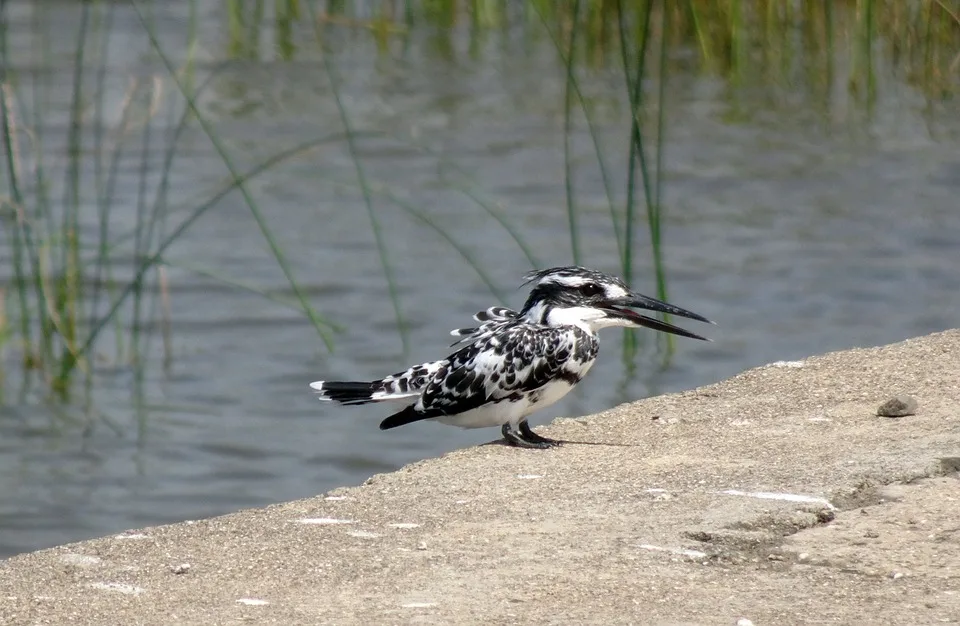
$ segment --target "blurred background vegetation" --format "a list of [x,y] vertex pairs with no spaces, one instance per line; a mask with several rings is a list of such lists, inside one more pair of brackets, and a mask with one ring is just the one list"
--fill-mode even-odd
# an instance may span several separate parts
[[[327,346],[332,346],[334,326],[313,310],[257,202],[246,190],[248,183],[285,160],[323,142],[344,142],[350,149],[396,313],[397,331],[404,333],[393,269],[370,198],[377,192],[366,179],[348,109],[338,100],[340,129],[323,138],[293,146],[242,169],[196,103],[206,84],[198,78],[198,51],[212,44],[199,40],[198,15],[208,5],[188,0],[182,51],[156,39],[155,24],[164,3],[140,2],[84,2],[76,30],[72,80],[73,95],[64,158],[50,158],[43,94],[24,92],[13,68],[25,58],[13,49],[7,2],[1,3],[0,48],[0,138],[4,160],[0,199],[0,224],[12,267],[9,283],[0,285],[0,348],[23,372],[24,389],[39,380],[54,398],[69,399],[79,377],[89,398],[92,363],[101,336],[111,334],[112,361],[137,366],[144,362],[142,328],[160,328],[168,362],[170,325],[165,251],[226,193],[239,190],[277,264],[283,269],[292,295],[285,298],[262,292],[306,314]],[[294,62],[305,55],[323,64],[335,92],[340,82],[329,59],[346,38],[370,38],[385,55],[402,53],[415,29],[427,29],[437,50],[452,49],[456,38],[467,37],[469,54],[481,57],[485,46],[503,42],[549,39],[566,69],[565,110],[567,132],[581,115],[592,132],[591,110],[578,84],[581,76],[592,68],[615,68],[632,111],[626,189],[614,189],[599,142],[595,154],[604,182],[622,275],[632,279],[639,232],[649,233],[659,298],[668,298],[661,226],[665,129],[665,85],[675,73],[692,71],[720,76],[736,89],[749,90],[752,85],[805,84],[809,106],[828,108],[833,95],[844,90],[868,116],[877,93],[876,64],[886,63],[934,104],[956,98],[960,60],[960,0],[815,0],[795,3],[776,0],[388,0],[377,1],[227,0],[224,13],[224,58]],[[105,103],[106,47],[119,5],[133,6],[167,76],[133,77],[122,103]],[[168,173],[189,130],[207,135],[230,174],[220,191],[185,207],[168,206]],[[140,179],[133,226],[119,230],[111,219],[118,207],[114,185],[123,163],[136,162]],[[47,20],[58,5],[40,2],[29,8],[34,71],[61,62],[52,55]],[[581,262],[582,225],[572,163],[567,155],[566,205],[557,216],[568,224],[571,261]],[[477,207],[499,220],[536,266],[523,232],[493,206],[478,198]],[[484,269],[439,224],[432,225],[500,296]],[[171,88],[183,104],[178,110],[158,106]],[[85,228],[79,215],[89,206],[96,207],[95,228]],[[237,289],[257,289],[233,277],[216,277]],[[173,207],[187,217],[171,227],[167,218]],[[105,111],[120,106],[119,123],[107,123]],[[148,155],[160,145],[166,157],[158,165]],[[413,218],[431,221],[413,206],[403,207]]]

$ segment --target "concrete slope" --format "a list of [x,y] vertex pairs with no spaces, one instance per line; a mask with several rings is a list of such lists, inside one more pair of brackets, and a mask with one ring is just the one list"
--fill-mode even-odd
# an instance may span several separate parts
[[[718,384],[682,393],[652,398],[585,418],[557,420],[544,434],[582,443],[545,451],[520,450],[494,444],[463,450],[369,479],[366,484],[317,497],[201,521],[151,528],[19,556],[0,563],[0,624],[409,624],[627,624],[760,624],[840,623],[853,624],[960,623],[960,331],[954,330],[878,348],[852,350],[754,369]],[[876,417],[877,406],[896,394],[910,394],[920,403],[915,415],[897,418]]]

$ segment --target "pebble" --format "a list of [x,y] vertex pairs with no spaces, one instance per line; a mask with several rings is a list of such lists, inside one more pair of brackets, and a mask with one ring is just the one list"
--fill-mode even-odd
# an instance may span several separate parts
[[901,417],[915,414],[918,407],[918,403],[916,399],[908,395],[899,395],[889,399],[878,407],[877,411],[877,415],[881,417]]

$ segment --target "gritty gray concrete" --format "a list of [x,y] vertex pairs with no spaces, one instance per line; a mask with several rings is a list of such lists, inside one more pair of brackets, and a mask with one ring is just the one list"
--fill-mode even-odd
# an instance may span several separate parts
[[[548,451],[520,450],[494,444],[465,449],[317,497],[211,519],[140,530],[15,557],[0,564],[0,624],[476,624],[738,624],[927,624],[960,622],[960,331],[954,330],[875,349],[857,349],[752,370],[718,384],[678,394],[655,397],[585,418],[558,420],[545,434],[592,445],[572,444]],[[876,417],[877,405],[901,393],[918,399],[916,414],[895,419]]]

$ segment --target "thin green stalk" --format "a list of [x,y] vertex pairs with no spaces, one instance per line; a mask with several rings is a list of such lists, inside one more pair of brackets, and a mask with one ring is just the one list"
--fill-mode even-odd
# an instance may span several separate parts
[[566,204],[571,243],[572,258],[575,265],[581,265],[575,200],[574,183],[573,179],[574,175],[571,158],[572,120],[572,102],[573,90],[570,83],[575,82],[575,75],[574,63],[576,52],[576,35],[579,29],[576,22],[580,12],[580,0],[574,0],[573,15],[568,46],[568,54],[566,62],[566,74],[564,104],[564,157]]
[[[0,131],[3,137],[3,150],[7,165],[6,173],[12,201],[9,205],[11,228],[7,231],[13,255],[13,280],[19,306],[20,330],[22,337],[24,353],[29,355],[32,345],[32,335],[29,320],[24,252],[17,224],[19,220],[18,213],[23,210],[23,197],[21,193],[18,167],[19,163],[11,89],[7,70],[9,66],[7,37],[8,31],[7,14],[4,7],[0,7]],[[4,218],[5,211],[0,210],[0,221]]]
[[54,309],[60,318],[60,329],[62,340],[66,345],[64,349],[75,349],[76,335],[75,319],[80,293],[80,265],[78,241],[80,201],[80,162],[84,155],[81,139],[84,91],[83,86],[87,32],[90,19],[90,3],[84,3],[81,13],[74,58],[74,77],[67,150],[69,164],[62,211],[60,276],[61,286],[57,291],[59,300]]
[[[161,256],[158,260],[157,267],[172,267],[182,269],[196,275],[211,279],[233,288],[254,294],[272,302],[300,313],[304,313],[299,301],[279,295],[250,282],[228,276],[214,269],[179,259],[172,259]],[[343,332],[343,327],[332,322],[326,322],[333,332]]]
[[[668,30],[667,10],[665,6],[661,10],[662,19],[660,59],[658,83],[658,102],[656,160],[656,166],[654,174],[654,198],[652,204],[648,203],[648,219],[658,298],[664,301],[668,300],[662,242],[662,183],[665,140],[664,141],[665,123],[667,71],[666,64],[668,56]],[[674,334],[658,333],[658,337],[663,335],[666,342],[665,364],[675,350]],[[664,313],[663,318],[668,321],[669,316]]]
[[25,354],[30,354],[32,343],[32,330],[29,322],[30,318],[28,306],[27,286],[24,247],[19,225],[20,220],[19,215],[23,210],[23,199],[20,189],[15,142],[16,138],[12,121],[13,115],[8,96],[9,90],[5,75],[6,59],[6,25],[4,20],[0,27],[0,50],[2,50],[2,62],[0,62],[0,129],[3,135],[3,146],[7,164],[7,177],[13,201],[11,206],[12,226],[8,232],[12,233],[9,238],[13,253],[14,281],[19,306],[20,328]]
[[876,83],[873,62],[873,46],[875,38],[874,0],[864,0],[866,5],[865,12],[865,33],[864,52],[866,68],[867,102],[871,108],[875,102],[876,96]]
[[243,11],[243,4],[242,0],[227,0],[226,7],[226,11],[228,19],[228,48],[230,56],[238,56],[243,49],[244,43],[244,39],[243,32],[244,28]]
[[743,10],[740,0],[730,0],[730,21],[729,28],[731,39],[731,78],[736,83],[740,83],[746,64],[746,34],[744,33]]
[[[398,291],[389,260],[386,244],[376,211],[374,209],[371,195],[356,145],[354,134],[348,114],[340,95],[339,80],[329,51],[321,49],[321,56],[341,123],[346,134],[346,143],[354,165],[356,177],[361,188],[365,206],[378,252],[379,260],[387,282],[388,292],[394,311],[404,353],[408,352],[409,346],[408,333],[401,309]],[[322,38],[321,27],[312,5],[309,1],[306,5],[318,45],[322,48]]]
[[[618,0],[617,6],[620,38],[626,84],[628,88],[631,116],[630,141],[628,159],[628,172],[624,256],[622,272],[627,283],[632,285],[633,277],[633,239],[634,235],[636,172],[638,163],[641,172],[645,197],[648,207],[652,202],[648,172],[646,164],[640,120],[642,105],[642,90],[646,52],[649,39],[653,0],[648,0],[641,28],[641,34],[637,49],[636,67],[631,81],[630,66],[628,54],[628,38],[626,34],[626,20],[623,14],[622,0]],[[625,329],[623,357],[625,361],[632,360],[637,350],[637,341],[635,333]]]
[[423,212],[415,207],[410,203],[384,189],[380,192],[388,197],[398,206],[440,235],[473,269],[502,305],[506,303],[506,294],[498,288],[487,273],[483,270],[482,266],[473,256],[466,247],[461,244],[449,233]]
[[[94,287],[88,320],[88,325],[92,324],[96,316],[99,305],[101,293],[100,285],[107,261],[106,250],[109,239],[109,218],[122,148],[118,143],[105,178],[104,169],[104,96],[106,92],[105,82],[107,71],[107,51],[113,16],[113,3],[107,4],[104,33],[102,37],[99,55],[101,61],[95,79],[97,97],[94,102],[93,124],[97,131],[93,134],[94,150],[94,182],[97,196],[98,214],[98,252],[92,280]],[[129,106],[124,106],[121,110],[120,129],[126,125]]]
[[[245,183],[282,162],[317,146],[344,138],[341,133],[306,142],[276,154],[245,173],[232,176],[230,183],[199,206],[193,209],[189,215],[159,243],[156,250],[143,261],[132,280],[123,288],[106,313],[91,329],[83,345],[72,355],[63,361],[62,368],[69,370],[75,367],[79,359],[88,353],[99,334],[115,315],[125,301],[143,280],[147,272],[162,259],[166,250],[202,216],[231,192],[242,187]],[[332,339],[329,335],[330,324],[316,315],[302,296],[302,292],[298,288],[294,288],[294,292],[308,317],[315,320],[322,338],[328,345],[332,345]]]
[[[568,70],[567,86],[572,89],[580,105],[587,123],[607,201],[608,208],[618,250],[618,255],[622,264],[625,255],[624,238],[620,225],[615,203],[612,183],[599,140],[600,133],[595,124],[584,96],[579,86],[575,73]],[[530,1],[529,5],[536,13],[543,27],[543,31],[547,33],[565,66],[569,68],[571,62],[567,57],[561,44],[550,25],[541,7],[535,2]]]
[[[541,267],[540,263],[530,247],[520,233],[494,205],[493,203],[485,199],[476,189],[474,185],[455,185],[444,180],[448,185],[464,194],[501,225],[519,247],[533,268]],[[441,175],[445,180],[443,167],[451,167],[456,169],[459,174],[468,177],[462,168],[452,163],[441,165]]]
[[[457,241],[450,232],[440,226],[431,217],[411,203],[390,191],[386,186],[370,183],[369,187],[372,193],[384,197],[415,218],[436,232],[457,252],[476,273],[481,280],[502,305],[507,301],[506,293],[498,287],[469,250],[469,249]],[[331,182],[335,185],[352,189],[356,188],[357,184],[339,180]]]
[[695,0],[688,0],[687,6],[693,24],[701,54],[701,61],[709,68],[715,67],[715,60],[710,43],[708,34],[705,30],[704,20],[701,19]]
[[833,4],[830,2],[825,2],[823,6],[825,25],[826,51],[827,59],[826,92],[828,96],[832,88],[835,73],[834,34],[834,19]]
[[641,129],[642,95],[646,53],[649,37],[653,4],[653,0],[648,0],[641,28],[641,37],[637,48],[636,63],[632,77],[630,69],[628,38],[626,32],[626,21],[622,9],[622,0],[617,0],[618,15],[623,63],[630,104],[631,116],[630,142],[628,160],[628,182],[626,206],[625,248],[623,275],[628,284],[632,284],[633,272],[633,245],[635,214],[636,170],[638,163],[641,172],[646,203],[651,205],[652,199]]
[[[166,222],[168,215],[168,195],[170,183],[170,177],[178,143],[183,133],[187,129],[191,114],[189,107],[184,108],[176,121],[176,108],[168,107],[169,118],[166,127],[175,129],[167,144],[156,192],[149,216],[146,220],[146,232],[142,235],[148,246],[157,239],[162,240],[166,237]],[[210,72],[199,86],[193,85],[192,61],[188,59],[187,66],[184,70],[185,87],[196,102],[226,66],[216,68]],[[170,361],[168,318],[163,327],[165,352],[164,369],[169,369]],[[148,358],[146,353],[150,344],[146,343],[141,352],[142,362],[147,362]],[[192,39],[188,43],[189,50],[196,50],[197,42]],[[191,36],[196,37],[195,25],[191,30]],[[155,304],[152,300],[149,308],[153,311]],[[157,295],[151,291],[153,299]],[[170,264],[165,258],[164,263]],[[162,278],[158,275],[158,281]]]
[[[144,122],[141,142],[139,175],[134,233],[134,249],[133,258],[134,270],[149,249],[149,238],[145,236],[147,217],[147,188],[149,173],[149,163],[152,132],[152,124],[148,115]],[[140,339],[143,291],[144,284],[140,283],[134,291],[131,318],[131,359],[135,372],[142,372],[139,352],[140,348]]]
[[247,35],[248,43],[248,57],[255,60],[259,57],[261,29],[263,24],[265,9],[263,0],[254,0],[253,16],[249,23]]
[[233,179],[238,181],[237,188],[241,193],[273,255],[294,292],[301,301],[312,323],[330,351],[334,347],[323,328],[323,322],[309,306],[306,296],[295,279],[291,268],[268,226],[264,217],[236,169],[231,158],[212,127],[198,108],[194,99],[185,89],[170,60],[161,47],[156,35],[149,27],[138,0],[134,0],[133,4],[145,29],[153,47],[179,91],[184,95],[187,104],[200,126],[211,142]]

